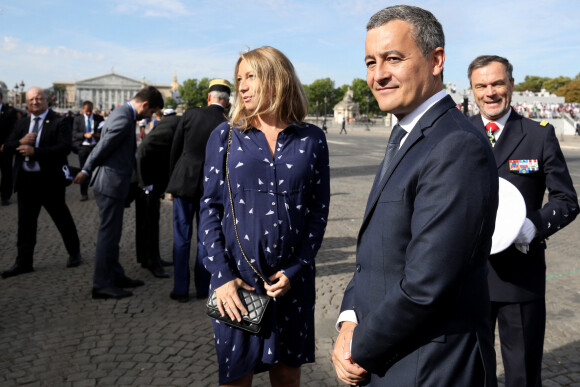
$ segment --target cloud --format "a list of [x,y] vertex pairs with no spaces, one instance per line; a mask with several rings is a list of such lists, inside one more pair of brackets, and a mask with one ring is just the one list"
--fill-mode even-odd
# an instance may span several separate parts
[[6,51],[8,52],[13,51],[18,47],[19,41],[18,39],[13,37],[7,36],[5,36],[0,43],[0,51]]
[[179,0],[166,0],[162,1],[154,0],[142,0],[137,3],[129,3],[125,1],[120,2],[114,9],[115,12],[152,18],[156,17],[159,18],[166,18],[181,17],[191,15],[186,6]]

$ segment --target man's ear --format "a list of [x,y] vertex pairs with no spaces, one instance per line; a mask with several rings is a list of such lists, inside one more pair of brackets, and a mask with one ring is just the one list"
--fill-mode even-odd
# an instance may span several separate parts
[[432,54],[432,64],[433,68],[432,73],[434,77],[438,76],[442,73],[444,65],[445,59],[445,52],[443,48],[442,47],[438,47],[433,50]]

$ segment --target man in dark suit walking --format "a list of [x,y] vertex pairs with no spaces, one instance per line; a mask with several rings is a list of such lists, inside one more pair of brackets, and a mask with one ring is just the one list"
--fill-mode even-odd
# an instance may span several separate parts
[[373,386],[496,386],[495,357],[488,318],[489,300],[486,278],[486,264],[490,249],[498,200],[498,178],[490,148],[485,137],[470,124],[443,89],[444,37],[441,25],[431,13],[420,8],[402,5],[382,9],[368,22],[365,49],[368,84],[382,111],[393,113],[400,123],[393,128],[383,162],[373,184],[357,241],[356,269],[344,295],[339,320],[340,332],[334,349],[333,360],[339,379],[348,384],[369,384]]
[[[74,118],[73,125],[73,149],[77,149],[80,167],[82,169],[86,160],[93,149],[96,145],[100,137],[100,131],[99,124],[104,120],[102,116],[93,113],[93,103],[90,101],[83,101],[82,113]],[[88,201],[88,181],[80,185],[81,197],[81,201]]]
[[70,151],[72,138],[70,125],[48,107],[48,101],[43,90],[39,88],[31,88],[26,94],[29,117],[18,121],[11,135],[4,145],[4,151],[15,153],[14,172],[14,191],[18,193],[18,225],[17,246],[18,254],[15,264],[9,269],[2,272],[2,277],[6,278],[33,271],[33,255],[36,242],[37,222],[41,207],[45,208],[57,227],[62,237],[69,256],[66,267],[76,267],[81,263],[80,244],[75,224],[65,201],[65,177],[62,167],[67,164],[67,156]]
[[126,276],[124,270],[119,261],[119,243],[121,237],[125,204],[135,163],[136,143],[136,120],[148,118],[156,111],[163,107],[163,99],[160,93],[155,87],[149,86],[139,91],[131,101],[115,109],[105,122],[100,139],[86,161],[82,171],[78,173],[73,182],[77,184],[83,184],[89,176],[99,210],[100,222],[97,239],[92,295],[93,299],[120,298],[131,296],[132,292],[122,289],[145,285],[142,281],[132,279]]
[[[208,106],[201,108],[188,109],[184,114],[179,124],[173,141],[170,164],[172,172],[167,191],[173,195],[174,215],[174,245],[173,249],[174,271],[174,287],[169,297],[183,303],[189,299],[190,271],[189,262],[193,219],[195,215],[196,222],[199,226],[199,202],[203,193],[203,169],[205,158],[205,149],[209,136],[213,129],[226,119],[225,110],[229,105],[229,99],[231,88],[229,82],[223,79],[215,79],[210,82],[207,101]],[[205,254],[205,250],[198,232],[197,254],[194,271],[194,279],[198,298],[206,298],[208,294],[210,275],[205,269],[202,262]]]
[[169,274],[164,270],[160,256],[159,241],[160,201],[164,194],[169,180],[170,170],[170,153],[174,135],[180,119],[172,109],[165,109],[162,118],[144,138],[138,148],[136,170],[139,188],[137,191],[135,200],[136,244],[137,261],[157,278],[168,278]]
[[12,194],[13,188],[12,167],[13,169],[13,156],[12,152],[4,151],[2,146],[10,135],[17,119],[17,114],[15,110],[7,104],[3,102],[3,95],[0,89],[0,172],[1,176],[0,185],[0,190],[1,204],[5,206],[10,204],[10,199]]
[[[514,83],[512,75],[513,67],[506,58],[486,54],[475,59],[469,66],[468,76],[480,114],[472,117],[471,121],[480,131],[488,136],[491,143],[499,176],[507,180],[517,187],[524,199],[526,207],[526,219],[514,243],[504,251],[490,256],[488,281],[491,301],[491,328],[494,332],[497,320],[507,387],[541,386],[541,368],[546,317],[545,296],[546,274],[545,251],[547,238],[574,220],[578,212],[577,196],[553,127],[545,121],[539,123],[520,116],[510,107]],[[546,187],[548,191],[548,201],[542,206]]]

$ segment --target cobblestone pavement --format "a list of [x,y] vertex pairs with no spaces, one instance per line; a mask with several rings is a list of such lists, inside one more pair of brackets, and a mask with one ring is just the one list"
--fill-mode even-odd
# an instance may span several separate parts
[[[92,300],[90,295],[98,215],[92,192],[88,202],[80,202],[79,187],[67,188],[67,200],[79,232],[84,263],[79,268],[65,269],[67,255],[57,230],[45,211],[40,215],[33,273],[0,281],[0,385],[61,386],[217,386],[217,371],[211,325],[204,312],[205,301],[196,299],[184,304],[173,302],[168,296],[172,286],[172,279],[155,279],[135,262],[134,235],[134,207],[126,210],[121,248],[121,261],[130,277],[145,280],[146,286],[134,290],[134,296],[123,300]],[[302,386],[339,386],[329,357],[336,337],[334,325],[344,289],[353,271],[356,237],[374,174],[383,155],[388,133],[383,129],[373,128],[370,132],[359,129],[349,130],[349,134],[340,136],[332,129],[328,136],[331,153],[331,203],[329,223],[325,240],[317,258],[316,363],[303,366]],[[548,317],[543,372],[545,386],[580,385],[580,262],[578,258],[579,221],[550,238],[547,256],[548,265],[547,300]],[[0,269],[10,268],[16,255],[17,208],[14,197],[12,206],[0,207]],[[163,258],[171,259],[172,237],[172,202],[166,198],[162,203],[161,245]],[[576,184],[576,190],[580,192],[580,138],[569,136],[562,142],[566,155],[576,161],[571,168]],[[268,385],[267,374],[256,375],[254,386]],[[71,155],[71,164],[76,164],[76,156]],[[503,371],[501,365],[497,371],[501,378]]]

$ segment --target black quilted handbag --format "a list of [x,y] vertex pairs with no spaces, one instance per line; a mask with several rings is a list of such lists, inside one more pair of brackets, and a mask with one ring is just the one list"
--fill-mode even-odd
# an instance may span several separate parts
[[232,321],[227,314],[223,318],[221,315],[217,306],[215,289],[211,294],[207,302],[207,315],[212,318],[231,326],[237,328],[247,331],[254,334],[259,333],[261,327],[261,323],[271,298],[269,296],[252,292],[242,288],[238,288],[238,295],[248,312],[248,316],[242,315],[241,323],[236,320]]
[[[218,309],[215,289],[210,295],[207,302],[207,315],[212,318],[231,326],[256,334],[260,331],[263,318],[267,307],[271,299],[269,296],[252,292],[242,288],[238,288],[237,292],[240,299],[245,306],[248,312],[247,316],[242,315],[242,321],[231,320],[227,314],[223,318]],[[236,219],[235,214],[228,168],[227,163],[229,155],[229,150],[231,143],[232,129],[230,126],[226,156],[226,175],[232,212],[232,219]],[[246,255],[242,247],[239,237],[236,223],[234,220],[234,228],[238,245],[245,259],[249,265],[258,276],[261,279],[266,283],[267,281],[257,269],[253,265]]]

